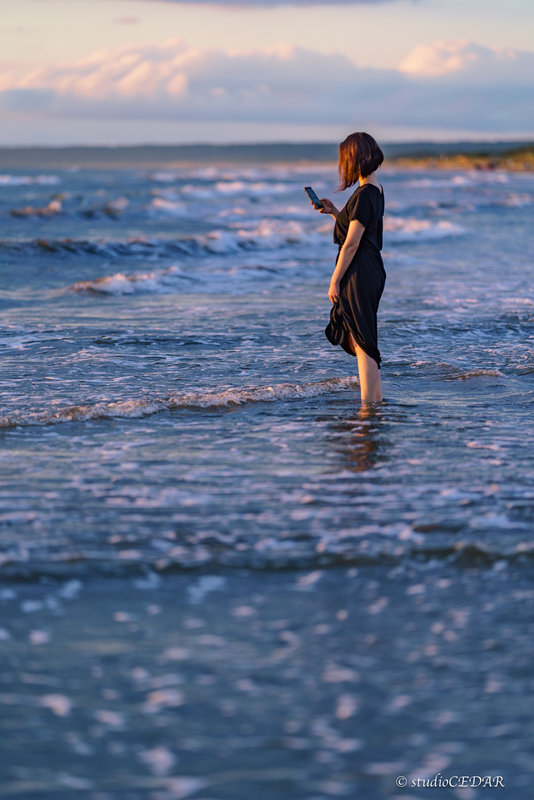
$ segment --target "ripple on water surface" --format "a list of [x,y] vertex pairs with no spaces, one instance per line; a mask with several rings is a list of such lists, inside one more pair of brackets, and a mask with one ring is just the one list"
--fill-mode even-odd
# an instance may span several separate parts
[[[2,248],[9,280],[1,292],[3,368],[1,421],[4,446],[0,503],[1,557],[4,574],[165,571],[217,564],[269,568],[405,561],[520,561],[530,558],[534,468],[529,418],[534,397],[532,241],[526,234],[534,188],[533,177],[501,174],[383,172],[386,199],[385,260],[388,276],[379,319],[386,403],[370,411],[358,411],[354,362],[323,337],[329,310],[326,291],[335,253],[329,220],[316,215],[302,196],[303,169],[278,167],[251,169],[176,169],[159,173],[87,171],[6,178],[0,202]],[[334,167],[309,168],[305,179],[326,195],[336,186]],[[11,209],[47,209],[54,203],[54,214],[11,216]]]

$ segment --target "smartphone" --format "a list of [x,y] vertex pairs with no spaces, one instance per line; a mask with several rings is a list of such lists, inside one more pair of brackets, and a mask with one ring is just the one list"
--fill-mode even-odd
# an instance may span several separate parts
[[320,210],[324,208],[320,200],[314,191],[311,187],[304,187],[304,191],[307,193],[315,208],[315,209]]

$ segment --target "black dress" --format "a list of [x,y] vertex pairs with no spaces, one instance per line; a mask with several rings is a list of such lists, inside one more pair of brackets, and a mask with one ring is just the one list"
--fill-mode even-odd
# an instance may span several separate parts
[[365,228],[358,249],[350,265],[341,280],[339,298],[331,310],[330,322],[325,331],[328,340],[334,345],[340,345],[349,355],[354,355],[349,343],[349,332],[353,336],[357,344],[380,365],[381,358],[377,343],[377,314],[379,303],[385,284],[386,276],[381,255],[383,226],[384,200],[383,192],[374,185],[368,183],[358,187],[338,215],[334,231],[334,242],[339,245],[339,252],[347,238],[350,221],[358,220]]

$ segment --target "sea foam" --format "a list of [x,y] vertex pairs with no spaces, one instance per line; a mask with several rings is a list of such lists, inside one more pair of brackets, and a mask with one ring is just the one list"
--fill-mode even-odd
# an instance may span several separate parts
[[109,403],[99,403],[92,405],[77,405],[65,407],[10,414],[0,419],[0,428],[10,428],[20,426],[51,424],[96,419],[127,418],[138,418],[183,408],[203,410],[207,409],[220,410],[252,403],[287,401],[311,398],[330,393],[353,389],[358,386],[358,379],[353,376],[298,384],[278,384],[270,386],[254,386],[243,388],[232,388],[221,391],[201,391],[172,395],[166,397],[138,398]]

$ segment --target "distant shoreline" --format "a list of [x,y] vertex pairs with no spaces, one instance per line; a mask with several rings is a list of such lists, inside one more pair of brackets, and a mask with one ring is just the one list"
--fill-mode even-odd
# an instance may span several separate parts
[[471,154],[460,153],[453,155],[442,155],[438,158],[432,157],[411,158],[403,157],[386,160],[386,165],[407,169],[444,170],[472,170],[491,171],[500,170],[522,172],[529,172],[534,171],[534,146],[492,155],[487,153]]
[[[336,163],[338,150],[336,143],[274,143],[270,144],[190,145],[156,145],[93,147],[0,147],[0,172],[15,169],[67,169],[71,168],[90,169],[156,169],[208,165],[248,166],[274,164],[289,164],[296,165]],[[534,142],[504,142],[472,142],[438,143],[433,142],[389,143],[383,146],[387,166],[410,169],[464,169],[534,171]]]

